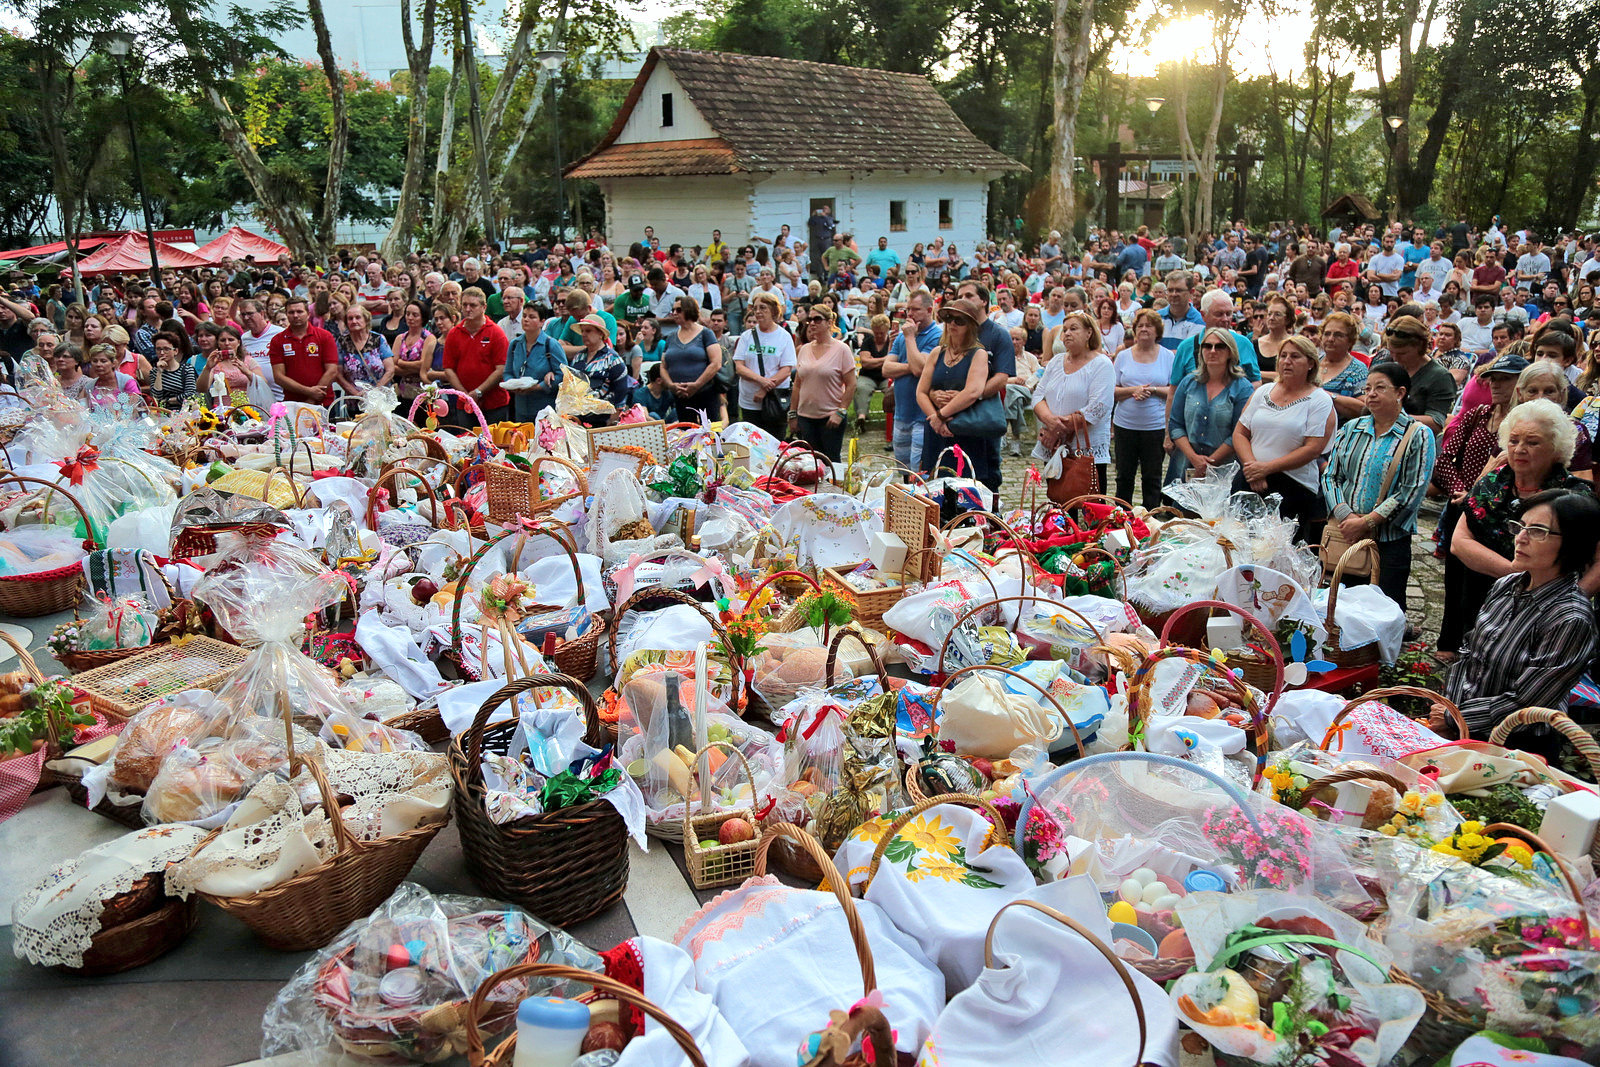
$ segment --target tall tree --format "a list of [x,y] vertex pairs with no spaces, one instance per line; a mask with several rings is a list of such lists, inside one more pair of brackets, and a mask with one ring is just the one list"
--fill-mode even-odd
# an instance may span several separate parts
[[1076,220],[1075,164],[1077,144],[1077,126],[1091,50],[1096,0],[1056,0],[1052,32],[1053,90],[1053,134],[1049,183],[1049,227],[1069,234]]
[[[1233,79],[1231,58],[1245,20],[1253,8],[1269,16],[1277,10],[1272,0],[1217,0],[1213,3],[1198,4],[1190,0],[1179,0],[1172,13],[1183,19],[1208,14],[1211,23],[1210,58],[1205,96],[1211,105],[1198,145],[1190,122],[1190,56],[1186,53],[1181,60],[1175,104],[1180,152],[1187,171],[1192,172],[1193,208],[1185,217],[1186,236],[1192,246],[1198,230],[1209,230],[1215,223],[1215,187],[1218,174],[1218,149],[1227,90]],[[1190,201],[1190,174],[1186,173],[1180,207],[1186,207]]]
[[[227,39],[232,27],[196,18],[185,0],[167,0],[167,8],[194,78],[222,138],[255,193],[258,208],[298,259],[323,259],[332,249],[350,127],[345,99],[345,77],[335,62],[321,0],[305,0],[316,38],[321,67],[330,87],[332,111],[327,138],[329,147],[322,202],[316,206],[275,181],[233,109],[228,92],[228,70],[222,67],[227,57],[252,58],[263,49],[258,48],[241,57],[235,43]],[[232,7],[229,18],[237,19],[245,13]]]
[[406,51],[409,75],[409,110],[405,169],[392,224],[380,246],[380,253],[391,262],[404,256],[419,222],[422,186],[427,165],[426,155],[428,90],[428,77],[433,55],[437,0],[425,0],[421,13],[420,44],[413,29],[411,0],[400,0],[400,16],[403,45]]

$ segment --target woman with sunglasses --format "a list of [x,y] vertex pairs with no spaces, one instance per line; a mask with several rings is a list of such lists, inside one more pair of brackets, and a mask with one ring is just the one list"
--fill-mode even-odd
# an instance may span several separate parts
[[1194,370],[1184,376],[1174,388],[1167,421],[1167,434],[1172,440],[1174,448],[1171,472],[1173,479],[1183,478],[1190,471],[1193,478],[1203,478],[1212,465],[1230,462],[1234,458],[1233,433],[1254,389],[1240,366],[1236,341],[1231,330],[1214,327],[1206,330],[1199,339],[1199,359]]
[[819,303],[802,314],[806,341],[798,348],[789,415],[792,436],[827,456],[831,462],[838,462],[841,456],[849,404],[854,395],[857,372],[854,356],[844,342],[833,336],[834,316],[826,303]]
[[1331,396],[1319,388],[1317,348],[1306,338],[1290,337],[1280,349],[1277,382],[1263,385],[1252,397],[1234,430],[1234,449],[1242,465],[1234,483],[1235,491],[1251,490],[1259,494],[1277,493],[1281,498],[1280,515],[1297,521],[1297,538],[1312,544],[1319,543],[1325,512],[1320,492],[1319,461],[1338,425]]
[[1492,584],[1514,571],[1512,561],[1515,549],[1513,533],[1508,524],[1521,512],[1524,502],[1548,489],[1590,494],[1593,488],[1566,469],[1576,445],[1576,427],[1559,406],[1545,399],[1512,406],[1499,423],[1499,439],[1508,462],[1477,479],[1460,504],[1461,513],[1451,534],[1445,572],[1447,596],[1438,645],[1440,657],[1449,660],[1463,647],[1463,639],[1472,620],[1477,618]]
[[[1518,517],[1503,523],[1511,542],[1511,555],[1483,598],[1460,662],[1451,669],[1444,695],[1458,706],[1473,737],[1483,738],[1506,716],[1524,707],[1563,708],[1573,685],[1581,678],[1595,652],[1596,634],[1592,597],[1597,588],[1595,556],[1600,533],[1600,505],[1589,493],[1552,489],[1533,494],[1517,504]],[[1534,738],[1529,730],[1519,736],[1518,746],[1555,759],[1560,742],[1548,733]],[[1438,707],[1430,726],[1447,730]]]

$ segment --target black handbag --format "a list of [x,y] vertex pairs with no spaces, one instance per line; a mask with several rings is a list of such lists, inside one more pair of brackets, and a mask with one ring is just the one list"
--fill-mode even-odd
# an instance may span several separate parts
[[[761,401],[760,418],[767,428],[778,427],[772,432],[781,439],[786,436],[785,430],[788,416],[788,403],[776,388],[768,391]],[[756,353],[759,372],[764,379],[766,373],[758,333],[751,329],[751,347]]]
[[950,417],[946,423],[954,436],[972,438],[993,438],[1003,436],[1007,427],[1003,400],[998,395],[980,399],[974,404]]

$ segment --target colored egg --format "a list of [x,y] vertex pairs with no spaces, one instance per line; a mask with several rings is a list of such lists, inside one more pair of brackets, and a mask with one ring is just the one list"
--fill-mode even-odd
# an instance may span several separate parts
[[1137,913],[1131,904],[1120,900],[1111,905],[1108,911],[1108,920],[1115,923],[1137,924],[1138,918]]

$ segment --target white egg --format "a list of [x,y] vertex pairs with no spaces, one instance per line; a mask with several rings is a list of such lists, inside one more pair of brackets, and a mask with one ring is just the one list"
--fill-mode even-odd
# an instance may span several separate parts
[[1138,904],[1142,902],[1144,890],[1144,886],[1131,878],[1124,881],[1120,886],[1118,894],[1121,899],[1130,904]]
[[1131,872],[1129,879],[1137,882],[1142,886],[1147,886],[1158,881],[1158,874],[1152,869],[1147,867],[1143,867]]
[[1162,884],[1158,882],[1143,887],[1140,900],[1145,903],[1150,904],[1164,896],[1170,895],[1170,891]]
[[1175,894],[1169,892],[1150,902],[1152,910],[1159,911],[1169,910],[1175,907],[1181,902],[1182,898]]

